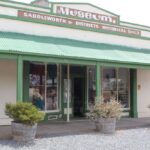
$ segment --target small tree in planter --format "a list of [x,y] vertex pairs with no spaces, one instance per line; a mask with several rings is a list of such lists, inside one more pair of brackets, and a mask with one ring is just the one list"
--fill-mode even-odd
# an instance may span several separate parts
[[93,108],[92,108],[88,114],[88,116],[90,119],[95,121],[96,129],[97,130],[103,133],[107,134],[111,134],[115,133],[116,121],[116,119],[119,119],[121,117],[123,109],[123,105],[122,105],[118,102],[115,100],[111,99],[109,102],[105,102],[101,101],[96,103]]
[[40,112],[39,111],[35,106],[30,103],[19,102],[15,104],[8,103],[5,107],[5,111],[6,115],[7,115],[14,120],[11,125],[12,129],[12,135],[14,140],[17,141],[26,142],[30,142],[34,140],[36,134],[37,126],[37,122],[41,121],[44,117],[44,113]]

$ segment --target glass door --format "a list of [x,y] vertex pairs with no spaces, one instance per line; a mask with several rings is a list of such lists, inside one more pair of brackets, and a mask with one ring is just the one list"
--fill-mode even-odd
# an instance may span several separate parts
[[122,104],[123,104],[125,108],[130,108],[130,102],[129,104],[130,99],[130,95],[129,97],[130,93],[129,91],[130,87],[130,83],[129,78],[130,80],[129,73],[129,69],[121,68],[119,68],[118,71],[118,81],[117,79],[118,83],[118,101]]
[[103,100],[106,102],[110,100],[112,98],[117,100],[117,78],[116,69],[114,68],[104,68],[102,72],[103,72],[102,79],[102,92]]

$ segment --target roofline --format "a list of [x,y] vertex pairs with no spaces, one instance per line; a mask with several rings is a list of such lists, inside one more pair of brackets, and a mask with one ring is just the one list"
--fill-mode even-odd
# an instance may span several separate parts
[[[149,28],[150,30],[150,26],[140,24],[132,23],[133,22],[120,21],[120,15],[118,15],[102,8],[101,8],[89,3],[77,2],[78,3],[74,2],[69,2],[71,3],[67,2],[49,2],[53,5],[54,4],[80,4],[85,5],[83,4],[89,5],[96,8],[107,12],[112,14],[113,15],[117,16],[118,18],[119,16],[119,21],[120,23],[124,23],[137,26],[142,27]],[[31,3],[37,0],[34,0],[30,3],[19,2],[15,1],[7,0],[0,0],[0,1],[12,3],[19,4],[27,6],[36,7],[34,8],[39,8],[50,9],[50,8],[39,6],[34,5]],[[137,29],[141,29],[139,28],[137,27]]]
[[37,8],[43,8],[47,9],[49,8],[41,6],[35,5],[31,4],[33,3],[28,3],[20,2],[9,0],[0,0],[1,1],[15,4],[20,4],[25,6],[29,6]]
[[120,21],[120,23],[124,23],[133,25],[142,27],[149,28],[150,30],[150,26],[140,24],[128,22],[126,21]]

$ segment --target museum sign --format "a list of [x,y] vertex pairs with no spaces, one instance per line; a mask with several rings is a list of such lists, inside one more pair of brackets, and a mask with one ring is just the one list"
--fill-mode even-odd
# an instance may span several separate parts
[[[141,31],[134,29],[126,27],[118,26],[116,25],[106,24],[95,22],[90,21],[86,20],[71,18],[57,15],[47,14],[39,13],[31,11],[18,10],[18,17],[20,18],[24,18],[33,21],[41,21],[50,24],[58,26],[71,27],[71,28],[95,31],[100,32],[104,32],[108,31],[110,34],[110,32],[115,33],[120,33],[122,35],[137,36],[141,36]],[[85,14],[82,17],[87,15]],[[71,14],[73,15],[72,12]],[[96,20],[96,15],[95,18]]]

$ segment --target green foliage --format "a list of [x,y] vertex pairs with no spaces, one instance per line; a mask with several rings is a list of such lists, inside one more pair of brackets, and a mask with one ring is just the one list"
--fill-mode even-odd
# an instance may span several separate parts
[[15,104],[7,103],[5,107],[5,111],[6,115],[7,115],[11,118],[16,122],[32,125],[33,125],[38,122],[42,120],[44,117],[44,113],[40,112],[33,104],[32,106],[32,103],[23,102],[19,102]]

